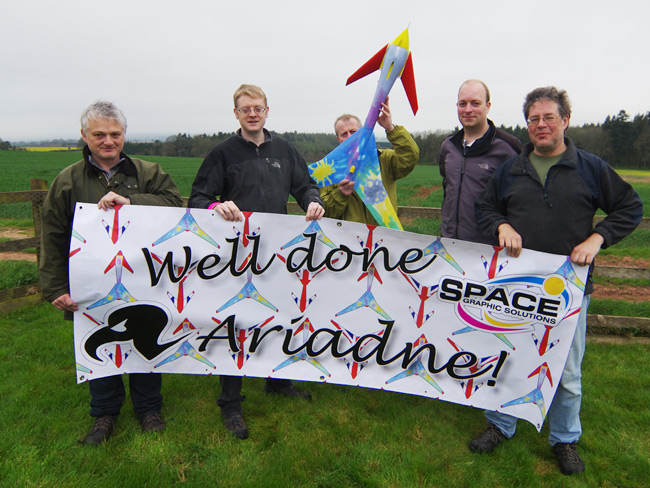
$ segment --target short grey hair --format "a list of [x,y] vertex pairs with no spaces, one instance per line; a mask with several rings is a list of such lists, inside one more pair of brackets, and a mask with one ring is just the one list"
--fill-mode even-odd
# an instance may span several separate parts
[[117,121],[121,126],[124,132],[126,132],[127,126],[126,118],[121,110],[111,102],[99,100],[87,107],[83,112],[80,119],[81,127],[85,134],[90,120],[107,119]]
[[359,117],[355,115],[345,113],[337,118],[334,124],[335,134],[338,138],[337,124],[341,121],[346,122],[349,120],[356,120],[360,128],[362,127],[362,123]]

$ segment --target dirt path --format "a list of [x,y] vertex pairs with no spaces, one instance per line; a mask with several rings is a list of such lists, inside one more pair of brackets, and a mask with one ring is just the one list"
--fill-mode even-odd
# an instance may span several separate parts
[[596,259],[597,265],[610,266],[635,267],[642,268],[646,268],[650,267],[650,259],[640,259],[624,256],[599,255]]
[[429,196],[429,195],[442,188],[439,184],[438,186],[420,186],[417,190],[414,196],[419,200],[424,199]]
[[[0,230],[0,238],[13,239],[19,239],[33,237],[34,233],[33,229],[24,229],[6,228]],[[36,262],[37,258],[36,253],[14,252],[5,252],[0,254],[0,259],[5,260],[18,260]]]

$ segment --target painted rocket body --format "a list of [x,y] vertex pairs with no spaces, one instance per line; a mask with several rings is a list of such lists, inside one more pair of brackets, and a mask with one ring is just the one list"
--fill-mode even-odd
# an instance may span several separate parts
[[391,43],[385,46],[348,78],[347,85],[381,68],[380,76],[371,107],[364,124],[358,131],[342,143],[323,159],[309,166],[310,174],[320,186],[337,184],[344,179],[355,182],[355,190],[378,223],[383,226],[403,230],[383,185],[376,144],[373,132],[381,107],[398,77],[401,79],[414,114],[418,109],[411,55],[408,46],[408,28]]

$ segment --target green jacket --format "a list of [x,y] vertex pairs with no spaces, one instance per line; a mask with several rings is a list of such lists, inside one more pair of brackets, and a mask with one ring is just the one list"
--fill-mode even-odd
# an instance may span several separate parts
[[[396,125],[392,131],[387,133],[388,140],[392,143],[394,149],[379,150],[379,160],[383,184],[394,208],[397,213],[397,201],[396,180],[405,177],[412,171],[419,159],[419,149],[415,141],[404,127]],[[326,212],[324,216],[337,219],[362,223],[378,224],[355,191],[348,198],[340,192],[337,184],[321,188],[321,196]]]
[[[61,171],[52,183],[43,206],[42,221],[40,273],[42,292],[44,299],[50,302],[69,292],[68,271],[68,259],[74,212],[77,202],[97,203],[106,194],[111,191],[129,198],[134,205],[168,206],[183,207],[183,200],[172,178],[162,170],[158,164],[138,159],[132,159],[123,154],[118,171],[108,180],[105,174],[87,161],[90,154],[87,146],[84,150],[84,158]],[[66,313],[66,319],[72,316]]]

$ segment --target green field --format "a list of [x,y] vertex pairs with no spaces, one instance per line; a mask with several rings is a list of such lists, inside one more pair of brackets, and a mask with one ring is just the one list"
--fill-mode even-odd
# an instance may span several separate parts
[[[82,151],[70,152],[48,152],[0,151],[0,169],[3,175],[0,181],[0,192],[30,190],[30,178],[41,178],[51,182],[62,169],[80,159]],[[398,193],[398,206],[440,207],[443,199],[442,180],[437,166],[425,165],[418,165],[409,176],[397,181]],[[198,158],[154,157],[147,156],[143,158],[158,162],[173,178],[183,196],[190,196],[191,186],[202,160]],[[602,251],[606,254],[623,255],[638,258],[650,258],[650,230],[638,230],[613,248]],[[620,173],[631,182],[644,201],[650,201],[650,171],[632,170],[621,170]],[[0,226],[8,225],[7,219],[32,220],[31,205],[27,203],[0,205]],[[405,230],[422,234],[439,235],[440,221],[428,219],[415,219],[404,222]],[[644,216],[650,216],[650,206],[644,206]]]
[[[71,152],[46,152],[0,151],[0,168],[3,176],[0,180],[0,192],[29,190],[29,178],[40,178],[51,182],[62,169],[78,160],[81,156],[81,151]],[[437,166],[425,165],[418,165],[409,176],[397,181],[398,193],[398,205],[440,208],[443,199],[442,180]],[[144,157],[159,163],[174,179],[183,195],[189,196],[192,183],[202,161],[200,158],[152,157]],[[639,259],[650,259],[650,230],[639,229],[616,245],[601,251],[601,255],[624,256]],[[32,212],[30,203],[0,204],[0,230],[4,227],[17,227],[24,228],[32,226]],[[592,300],[591,310],[595,313],[605,314],[650,317],[650,308],[645,304],[631,304],[627,302],[623,305],[603,300]],[[6,271],[8,265],[0,269],[0,289],[8,288],[14,276],[21,276],[21,282],[33,282],[36,276],[34,263],[24,263],[20,265],[11,265],[12,272]],[[618,171],[633,185],[644,201],[650,201],[650,171],[632,170],[622,170]],[[403,223],[405,230],[422,234],[439,235],[440,220],[420,219],[407,219]],[[647,279],[639,282],[630,282],[631,286],[649,286]],[[650,206],[644,206],[644,216],[650,216]]]
[[[0,151],[0,168],[3,176],[0,180],[0,192],[29,190],[31,178],[40,178],[51,182],[62,169],[81,158],[81,152],[55,152],[43,153],[20,151]],[[409,176],[397,182],[398,192],[398,204],[402,206],[440,207],[443,199],[442,180],[437,166],[425,165],[418,165]],[[189,196],[192,183],[202,161],[200,158],[153,157],[147,156],[143,158],[158,162],[174,179],[182,195]],[[642,230],[635,233],[610,250],[603,252],[646,258],[650,257],[650,231]],[[644,201],[650,201],[650,171],[646,172],[638,170],[621,170],[621,174],[628,178]],[[31,205],[26,203],[0,205],[0,219],[31,219]],[[427,219],[418,219],[404,222],[405,229],[412,232],[435,235],[439,234],[439,221]],[[650,206],[644,206],[644,216],[650,216]]]
[[[0,168],[3,176],[0,180],[0,192],[29,190],[31,178],[40,178],[51,182],[62,169],[80,159],[82,152],[46,152],[0,151]],[[398,205],[440,208],[443,199],[442,180],[437,166],[425,165],[418,165],[409,176],[398,181]],[[152,157],[144,157],[159,163],[174,179],[183,195],[189,196],[192,183],[202,161],[200,158]],[[612,248],[601,251],[602,255],[626,256],[637,258],[650,259],[650,230],[639,229]],[[31,225],[32,214],[31,205],[26,203],[0,205],[0,227],[27,227]],[[650,200],[650,171],[630,170],[621,170],[620,173],[631,182],[644,201]],[[429,219],[410,219],[403,222],[405,230],[422,234],[439,235],[440,221]],[[628,304],[625,315],[640,316],[650,316],[649,308],[641,304]],[[599,313],[607,313],[609,309],[618,311],[619,307],[607,305],[601,309],[602,302],[594,301],[591,307]],[[21,276],[34,276],[33,270],[20,270]],[[644,206],[644,216],[650,216],[650,206]],[[635,286],[647,286],[648,282],[634,283]],[[0,290],[3,283],[0,279]]]
[[[40,178],[51,182],[62,169],[81,158],[81,151],[61,152],[52,152],[0,151],[0,167],[3,176],[0,180],[0,192],[29,190],[29,178]],[[437,166],[425,165],[418,165],[408,177],[398,181],[398,205],[430,207],[441,207],[443,195],[441,186],[442,180]],[[145,156],[141,158],[159,163],[173,178],[183,196],[189,196],[192,183],[202,161],[200,158],[182,158],[158,156]],[[644,201],[650,200],[650,171],[632,170],[620,170],[621,175],[629,179]],[[650,216],[650,208],[644,207],[644,216]],[[29,218],[32,213],[27,213],[25,218]],[[8,218],[4,215],[0,214],[0,218]],[[436,190],[431,192],[432,187]]]
[[642,364],[650,364],[650,350],[646,344],[624,345],[589,343],[583,365],[584,398],[581,415],[584,432],[579,447],[586,464],[586,474],[569,478],[561,475],[547,441],[547,426],[539,435],[532,425],[520,421],[517,435],[489,456],[472,454],[467,443],[485,427],[481,410],[417,396],[320,383],[298,383],[313,395],[311,402],[264,395],[262,378],[245,378],[243,410],[252,436],[241,442],[225,432],[216,403],[219,390],[217,377],[194,375],[165,375],[163,381],[163,414],[169,425],[161,435],[142,434],[128,398],[116,423],[116,433],[106,444],[90,449],[78,443],[90,426],[88,386],[76,385],[71,323],[63,321],[61,312],[45,303],[0,315],[0,485],[10,487],[74,488],[207,487],[409,488],[416,487],[644,487],[650,478],[650,378]]
[[[45,179],[50,184],[60,171],[71,164],[81,159],[81,151],[57,152],[0,151],[0,168],[2,175],[0,182],[0,192],[30,190],[30,178]],[[192,183],[202,160],[198,158],[148,157],[142,159],[152,160],[160,164],[174,179],[182,195],[189,196]],[[31,219],[31,206],[28,204],[0,205],[0,219],[13,218]]]
[[[621,345],[589,343],[583,366],[584,399],[581,414],[584,431],[579,447],[588,471],[571,479],[561,475],[546,440],[547,426],[538,434],[532,426],[522,421],[517,436],[490,455],[475,455],[467,449],[468,442],[485,426],[481,410],[430,399],[375,390],[317,383],[299,384],[315,396],[312,402],[264,396],[262,378],[244,378],[246,401],[243,407],[252,438],[240,442],[225,431],[215,402],[219,391],[217,378],[192,375],[166,375],[163,381],[164,414],[169,426],[161,435],[142,435],[127,398],[111,441],[94,449],[79,444],[90,425],[87,385],[76,385],[71,326],[53,306],[43,303],[0,314],[0,478],[2,486],[66,488],[208,486],[241,487],[443,487],[490,486],[643,487],[650,478],[650,377],[642,366],[650,361],[647,343]],[[79,158],[79,153],[35,153],[0,151],[0,192],[28,190],[30,177],[52,180],[61,169]],[[418,166],[410,176],[398,182],[399,205],[439,207],[443,198],[438,167]],[[175,180],[186,197],[201,162],[200,158],[155,158]],[[33,262],[0,262],[0,288],[38,279]],[[640,230],[604,253],[648,258],[650,231]],[[30,204],[7,204],[0,207],[0,227],[29,227],[32,221]],[[592,299],[592,311],[609,314],[650,316],[648,304],[610,303]],[[437,234],[440,222],[421,219],[404,223],[408,231]],[[644,199],[650,196],[649,173],[634,172],[632,182]],[[648,286],[648,282],[636,281],[633,286]]]

